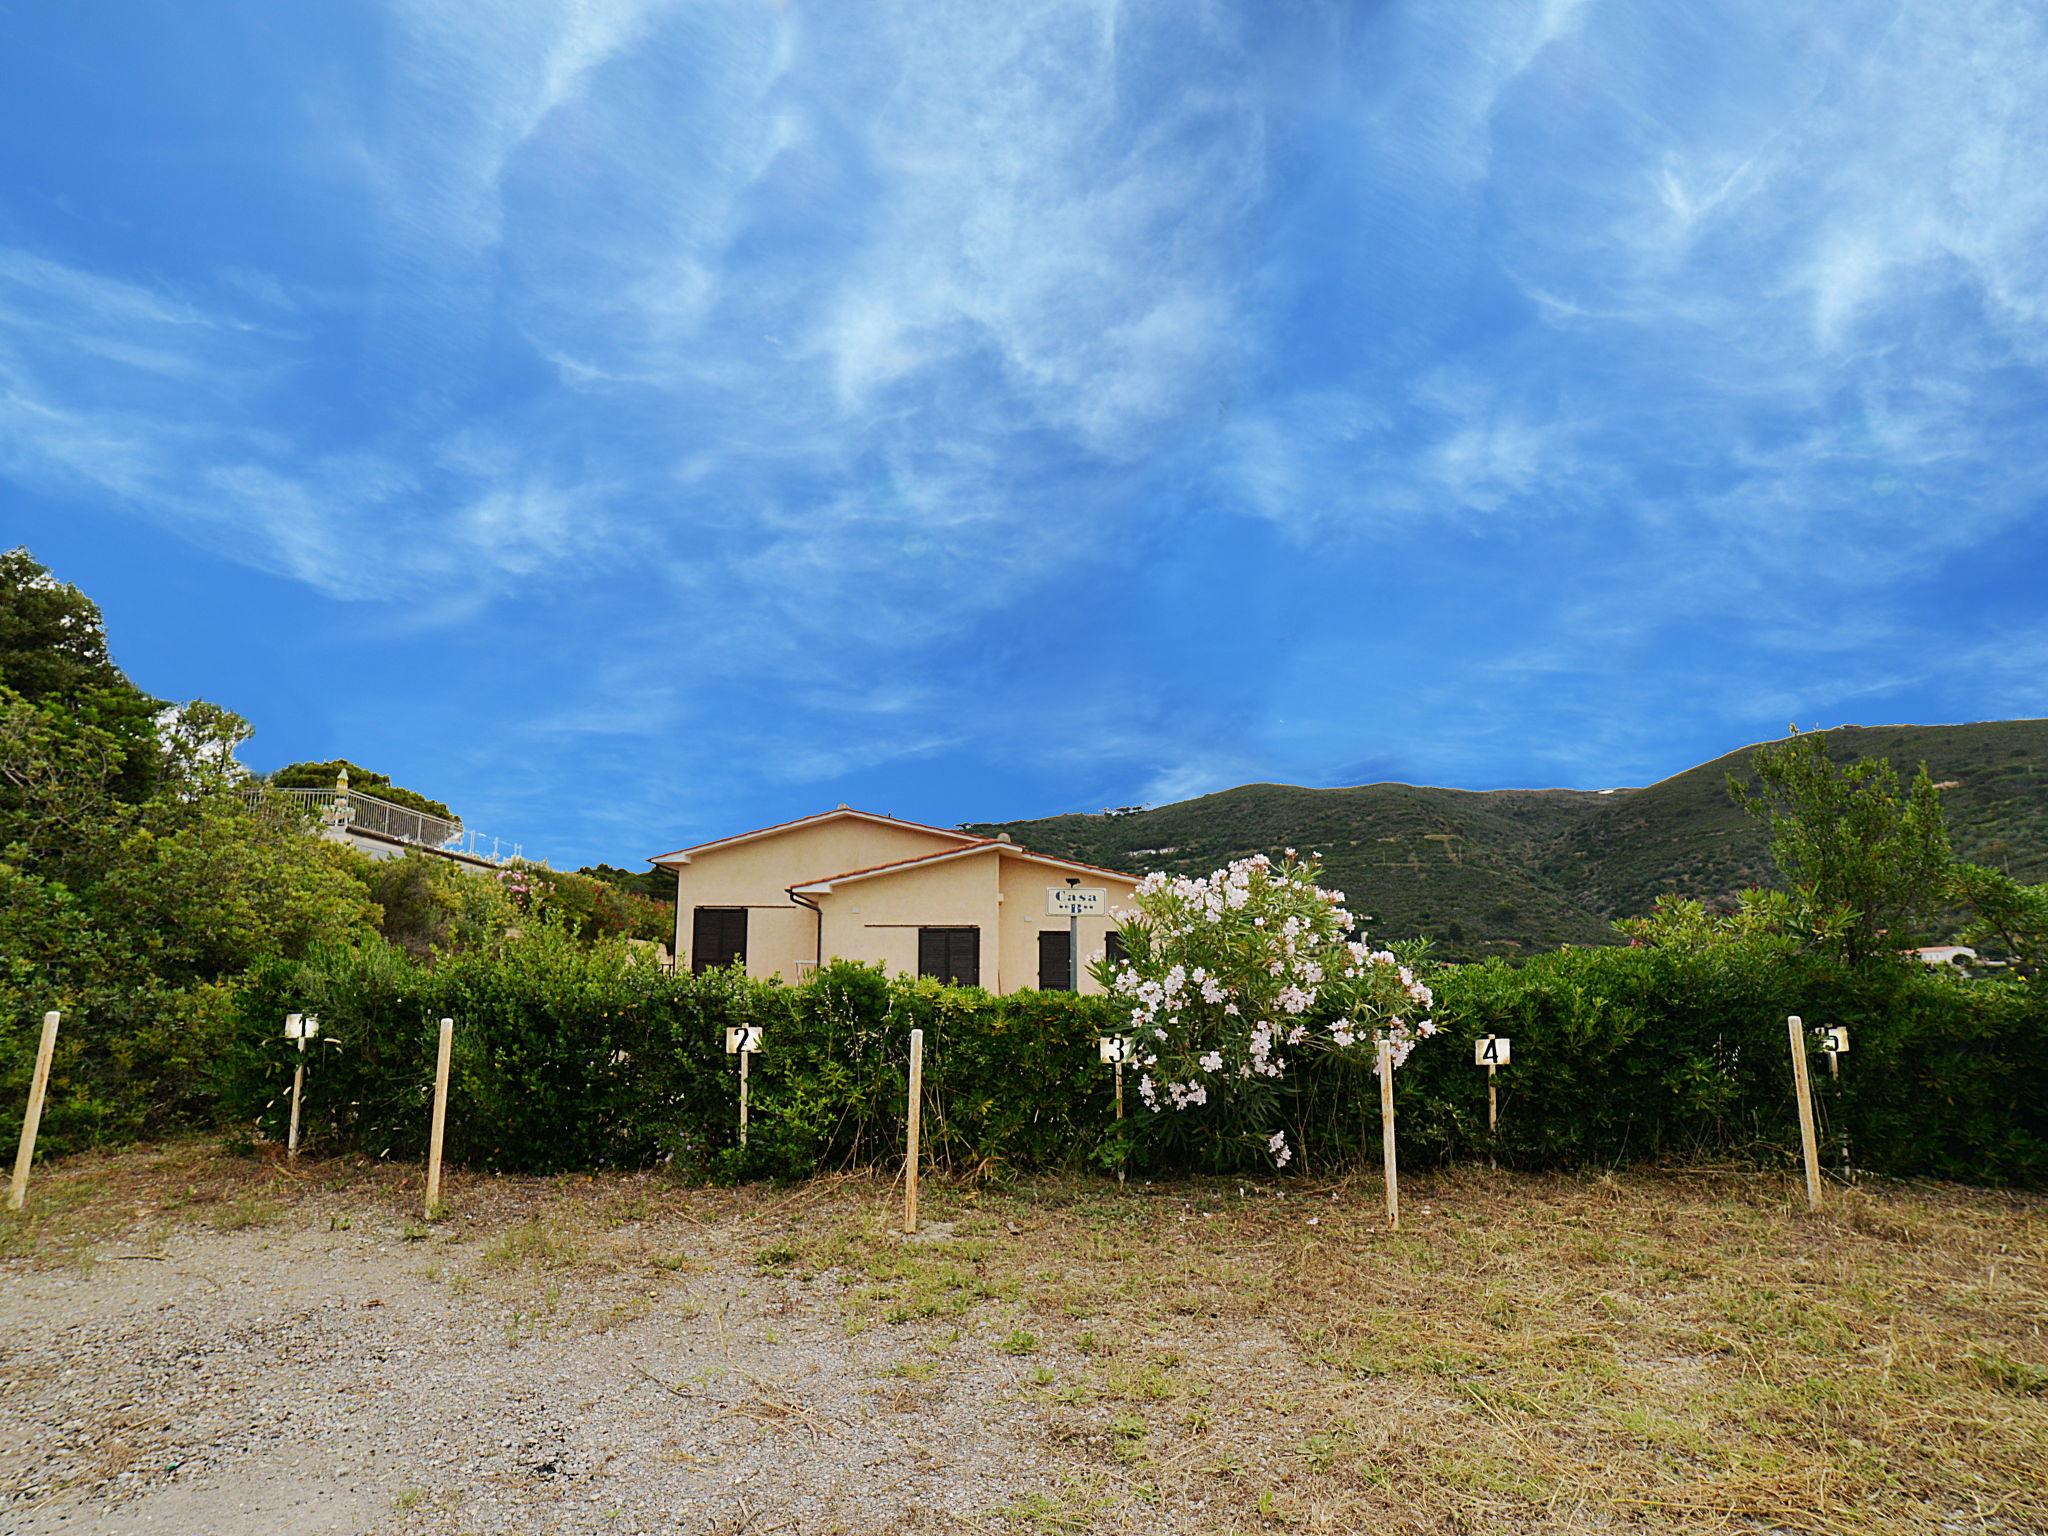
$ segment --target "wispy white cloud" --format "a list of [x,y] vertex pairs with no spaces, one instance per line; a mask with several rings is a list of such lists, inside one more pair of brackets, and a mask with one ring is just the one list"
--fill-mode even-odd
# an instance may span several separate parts
[[[329,217],[300,241],[230,240],[144,259],[11,224],[0,257],[0,474],[138,516],[360,608],[351,624],[393,644],[422,625],[520,635],[542,623],[567,692],[537,704],[511,807],[575,786],[589,742],[664,763],[605,799],[653,817],[683,797],[710,815],[733,780],[804,787],[888,767],[1045,757],[1061,783],[1122,800],[1381,761],[1402,738],[1444,773],[1516,751],[1564,769],[1633,749],[1601,711],[1644,711],[1676,689],[1685,710],[1723,720],[1910,677],[1928,566],[2033,539],[2048,480],[2040,416],[2048,354],[2048,24],[2026,0],[1903,0],[1874,17],[1762,3],[1656,13],[1603,0],[1287,8],[1081,0],[844,9],[742,0],[389,0],[350,71],[294,85],[312,132],[279,136],[265,185]],[[1085,632],[1086,664],[1046,637]]]

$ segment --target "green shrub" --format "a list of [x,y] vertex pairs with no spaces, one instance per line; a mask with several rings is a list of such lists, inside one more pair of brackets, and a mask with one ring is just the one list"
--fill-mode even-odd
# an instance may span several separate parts
[[[310,1051],[305,1127],[311,1147],[414,1160],[424,1153],[438,1017],[456,1018],[447,1155],[468,1166],[530,1172],[661,1163],[716,1177],[790,1177],[902,1157],[909,1031],[925,1030],[925,1149],[937,1164],[963,1171],[1119,1165],[1157,1174],[1223,1165],[1214,1149],[1146,1137],[1133,1081],[1122,1135],[1112,1115],[1112,1073],[1097,1060],[1095,1037],[1129,1026],[1113,999],[1029,991],[1002,997],[835,963],[798,987],[752,981],[734,970],[670,977],[621,940],[581,942],[546,920],[499,946],[422,963],[377,943],[257,964],[235,992],[132,996],[106,1023],[67,1033],[48,1121],[69,1146],[155,1132],[181,1120],[283,1136],[294,1047],[281,1036],[285,1012],[317,1012],[323,1032]],[[1851,1029],[1852,1048],[1835,1080],[1814,1053],[1817,1104],[1827,1158],[1878,1172],[2033,1186],[2048,1183],[2048,1101],[2030,1076],[2048,1043],[2048,996],[2037,983],[1984,982],[1892,964],[1853,971],[1764,943],[1700,951],[1601,948],[1442,970],[1432,977],[1443,1034],[1396,1074],[1402,1156],[1412,1164],[1493,1155],[1510,1167],[1568,1168],[1654,1160],[1785,1158],[1796,1150],[1785,1016]],[[1369,1066],[1332,1052],[1305,1064],[1275,1105],[1308,1173],[1377,1162],[1379,1093]],[[0,1041],[0,1074],[18,1105],[37,1016],[18,987]],[[750,1061],[751,1128],[744,1156],[737,1147],[737,1074],[723,1031],[741,1023],[763,1029],[765,1048]],[[1498,1144],[1486,1134],[1486,1073],[1472,1064],[1472,1041],[1489,1032],[1514,1039],[1512,1064],[1501,1071]]]
[[[1437,980],[1438,1010],[1450,1035],[1447,1049],[1418,1054],[1398,1077],[1403,1154],[1438,1160],[1488,1154],[1521,1167],[1571,1167],[1635,1160],[1779,1156],[1798,1146],[1785,1018],[1796,1013],[1811,1030],[1840,1023],[1851,1032],[1851,1050],[1834,1080],[1814,1050],[1817,1115],[1830,1156],[1873,1171],[2031,1185],[2048,1182],[2048,1099],[2029,1083],[2028,1066],[2048,1043],[2048,995],[2033,984],[1981,983],[1889,962],[1853,970],[1763,941],[1696,952],[1609,948],[1559,951],[1515,969],[1497,961],[1447,970]],[[1497,1145],[1488,1145],[1484,1070],[1472,1065],[1472,1042],[1490,1032],[1513,1038],[1512,1065],[1499,1073],[1501,1123]],[[1320,1086],[1311,1117],[1328,1143],[1346,1118],[1337,1106],[1363,1094],[1363,1085]],[[1351,1119],[1376,1121],[1376,1106],[1359,1105]]]

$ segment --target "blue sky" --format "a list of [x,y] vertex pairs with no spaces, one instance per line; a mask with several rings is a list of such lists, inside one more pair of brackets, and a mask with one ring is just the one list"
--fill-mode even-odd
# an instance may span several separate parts
[[2048,14],[2030,0],[1908,3],[1066,4],[400,0],[323,5],[10,1],[0,30],[0,529],[102,601],[122,665],[155,693],[220,701],[253,720],[252,766],[347,754],[557,862],[619,861],[843,801],[939,823],[1164,800],[1251,780],[1598,786],[1646,781],[1800,724],[2048,715]]

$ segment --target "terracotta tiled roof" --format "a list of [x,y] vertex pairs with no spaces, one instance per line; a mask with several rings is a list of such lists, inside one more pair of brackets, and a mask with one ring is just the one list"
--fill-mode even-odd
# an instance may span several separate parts
[[788,889],[800,891],[913,866],[994,850],[1005,852],[1036,862],[1089,871],[1134,884],[1140,878],[1125,872],[1040,852],[997,839],[979,839],[969,845],[841,872],[795,883]]

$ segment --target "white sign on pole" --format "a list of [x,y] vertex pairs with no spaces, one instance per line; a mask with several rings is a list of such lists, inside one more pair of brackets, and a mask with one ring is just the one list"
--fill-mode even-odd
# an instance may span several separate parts
[[1119,1064],[1133,1059],[1134,1043],[1132,1037],[1117,1037],[1105,1036],[1098,1039],[1100,1059],[1104,1064]]
[[1829,1054],[1840,1054],[1849,1051],[1849,1035],[1845,1026],[1834,1026],[1826,1029],[1823,1034],[1821,1049]]
[[760,1026],[728,1027],[725,1033],[725,1049],[728,1054],[756,1053],[761,1049],[762,1030]]
[[1510,1063],[1510,1038],[1490,1035],[1475,1041],[1475,1065],[1492,1067]]
[[1075,917],[1085,915],[1101,915],[1107,911],[1107,891],[1103,888],[1048,887],[1046,911],[1049,916]]
[[289,1039],[304,1040],[317,1037],[319,1032],[319,1021],[317,1015],[303,1015],[294,1013],[286,1015],[284,1036]]

